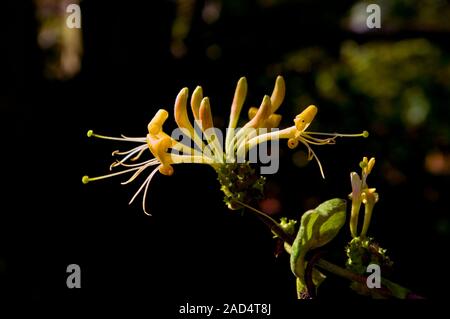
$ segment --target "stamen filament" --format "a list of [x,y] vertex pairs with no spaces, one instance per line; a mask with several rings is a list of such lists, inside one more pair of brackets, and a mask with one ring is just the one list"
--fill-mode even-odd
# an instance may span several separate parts
[[136,141],[138,140],[144,142],[146,141],[146,137],[130,137],[123,134],[121,134],[121,137],[126,139],[129,140],[136,140]]
[[129,164],[117,161],[114,163],[112,164],[114,165],[113,167],[119,166],[130,167],[136,167],[144,165],[149,163],[152,162],[156,164],[157,164],[161,163],[155,158],[142,162],[133,164]]
[[334,144],[336,143],[335,139],[336,137],[329,138],[325,139],[318,139],[310,136],[307,134],[303,133],[298,136],[301,136],[305,141],[314,145],[319,145]]
[[145,138],[136,138],[120,137],[122,138],[116,137],[112,137],[96,134],[91,130],[90,129],[87,133],[87,136],[90,137],[94,137],[102,139],[113,140],[119,141],[138,142],[145,142]]
[[139,149],[142,147],[144,147],[147,145],[140,145],[127,151],[122,151],[116,150],[112,152],[112,156],[119,155],[119,156],[124,155],[126,155]]
[[139,168],[133,175],[134,176],[130,177],[127,181],[121,183],[122,185],[126,185],[130,183],[136,179],[145,169],[149,167],[158,164],[156,163],[148,163],[140,167]]
[[[136,148],[126,156],[124,158],[117,162],[112,164],[110,168],[110,170],[114,167],[118,165],[120,165],[120,163],[123,163],[129,159],[134,155],[137,153],[140,153],[135,158],[136,161],[147,147],[148,146],[144,144]],[[132,161],[134,160],[132,159],[131,159]],[[114,153],[117,154],[119,153]]]
[[325,136],[344,137],[362,137],[366,138],[369,136],[369,132],[365,130],[361,133],[353,134],[332,133],[314,132],[309,132],[311,131],[305,132],[305,133],[309,135],[320,135]]
[[154,169],[143,183],[134,195],[131,200],[130,199],[129,205],[131,205],[137,196],[142,190],[146,184],[148,184],[159,169],[159,166]]
[[[130,161],[134,161],[133,162],[139,159],[147,148],[148,147],[143,147],[145,148],[142,148],[136,156],[130,159]],[[145,146],[147,146],[146,144]]]
[[311,154],[316,160],[320,169],[321,174],[323,179],[325,179],[325,177],[322,165],[319,159],[315,153],[310,146],[309,146],[307,141],[306,141],[301,137],[299,137],[298,140],[302,143],[308,148],[309,154]]
[[86,176],[88,175],[83,176],[82,181],[85,185],[86,184],[90,182],[108,178],[111,177],[120,175],[137,170],[140,168],[138,167],[134,168],[133,168],[118,172],[100,176],[96,177],[92,177]]
[[146,215],[151,216],[152,216],[151,214],[147,212],[145,202],[146,204],[146,199],[149,186],[151,181],[153,177],[156,173],[158,171],[159,167],[157,167],[150,175],[146,184],[143,196],[142,205],[143,210]]

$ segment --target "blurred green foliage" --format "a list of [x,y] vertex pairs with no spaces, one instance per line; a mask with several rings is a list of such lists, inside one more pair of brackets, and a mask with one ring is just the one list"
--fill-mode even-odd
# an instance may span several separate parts
[[292,88],[291,92],[299,92],[294,98],[295,104],[305,105],[317,102],[332,106],[346,115],[344,127],[351,126],[353,121],[364,114],[370,125],[369,130],[380,137],[387,136],[394,139],[402,137],[394,135],[400,130],[412,133],[421,131],[414,145],[405,145],[399,142],[397,147],[416,148],[423,145],[424,151],[439,147],[448,147],[450,142],[450,128],[448,124],[450,117],[450,110],[447,106],[450,99],[450,56],[426,39],[408,39],[399,41],[371,41],[361,44],[349,40],[342,43],[336,57],[321,47],[306,48],[287,54],[283,63],[284,72],[289,74],[288,78],[298,78],[293,82],[297,85],[306,82],[299,79],[310,79],[302,87]]

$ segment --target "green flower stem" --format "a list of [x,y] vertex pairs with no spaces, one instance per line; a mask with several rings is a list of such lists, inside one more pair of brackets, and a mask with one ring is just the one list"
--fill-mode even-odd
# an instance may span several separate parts
[[[316,263],[315,266],[341,277],[348,279],[348,280],[358,282],[366,286],[366,276],[359,275],[346,269],[336,265],[323,259],[319,259]],[[379,298],[390,298],[392,297],[399,298],[399,296],[393,293],[388,288],[383,287],[375,289],[370,289],[372,297]],[[406,294],[405,297],[399,299],[406,299]]]
[[277,221],[276,221],[268,215],[259,210],[240,201],[236,200],[234,200],[235,202],[244,207],[250,210],[254,213],[255,213],[258,218],[267,225],[273,234],[274,234],[285,242],[291,245],[294,241],[294,237],[286,233]]
[[[373,297],[377,297],[405,299],[421,299],[424,298],[411,292],[408,289],[401,286],[386,279],[382,278],[382,282],[385,287],[374,289],[370,289]],[[235,202],[255,213],[258,218],[264,222],[275,235],[290,245],[293,245],[294,238],[283,230],[279,223],[263,212],[242,202],[235,200]],[[323,259],[319,259],[315,264],[317,267],[341,277],[366,285],[366,277],[358,274],[336,265]]]

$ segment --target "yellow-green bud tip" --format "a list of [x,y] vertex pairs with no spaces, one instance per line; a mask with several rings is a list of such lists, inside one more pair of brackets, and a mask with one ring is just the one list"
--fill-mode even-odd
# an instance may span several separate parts
[[90,179],[89,176],[86,175],[82,177],[82,183],[85,184],[89,183]]
[[359,164],[360,168],[365,169],[363,168],[367,167],[367,163],[363,161],[362,160]]
[[87,135],[87,137],[92,137],[94,133],[93,130],[88,130]]
[[362,135],[365,139],[366,138],[369,136],[369,132],[365,130],[366,131],[363,131]]

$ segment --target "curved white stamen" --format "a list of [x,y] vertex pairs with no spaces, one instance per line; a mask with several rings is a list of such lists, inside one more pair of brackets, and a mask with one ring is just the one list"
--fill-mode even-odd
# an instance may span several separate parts
[[[309,154],[313,154],[312,155],[316,160],[320,169],[321,174],[323,179],[325,179],[324,171],[323,170],[322,165],[319,159],[315,153],[305,140],[301,137],[297,139],[302,143],[308,148]],[[307,156],[310,157],[310,156],[311,155]]]
[[149,177],[146,183],[146,184],[143,196],[142,203],[142,207],[145,214],[149,216],[153,216],[151,214],[147,212],[145,202],[146,202],[147,192],[150,184],[153,177],[159,169],[159,167],[152,171],[152,172]]
[[117,155],[121,156],[122,155],[126,155],[130,153],[140,149],[141,148],[146,146],[144,145],[140,145],[138,146],[133,148],[127,151],[122,151],[116,150],[112,152],[112,156],[116,156]]
[[123,163],[129,159],[137,153],[139,153],[137,157],[134,158],[137,160],[142,153],[147,147],[147,145],[145,144],[138,147],[132,152],[129,153],[129,154],[119,161],[114,163],[110,166],[110,170],[114,167]]
[[125,185],[130,183],[136,179],[143,171],[149,167],[153,166],[157,164],[157,162],[150,162],[152,163],[148,163],[142,166],[126,181],[121,183],[123,185]]
[[145,142],[145,138],[132,138],[126,137],[122,135],[124,137],[118,138],[120,137],[111,137],[97,134],[92,131],[88,131],[88,137],[94,137],[102,139],[113,140],[118,141],[137,142]]
[[130,199],[129,205],[131,205],[137,196],[142,190],[146,184],[148,184],[159,169],[159,166],[154,169],[143,183],[134,195],[131,200]]
[[121,175],[130,172],[135,171],[139,169],[139,167],[135,167],[135,168],[128,169],[123,171],[113,173],[100,176],[96,177],[93,177],[83,176],[82,180],[84,184],[88,183],[89,182],[104,179],[111,177]]
[[132,137],[126,136],[122,134],[121,133],[121,137],[126,139],[129,140],[136,141],[140,141],[145,142],[146,138],[144,137]]
[[130,159],[130,161],[134,162],[135,161],[139,159],[147,148],[145,147],[146,148],[142,148],[137,155]]
[[343,137],[359,137],[368,135],[368,133],[367,131],[363,131],[362,133],[351,134],[333,133],[314,132],[307,131],[309,132],[304,132],[307,133],[309,135],[320,135],[324,136]]
[[314,145],[318,145],[335,144],[336,142],[336,137],[329,138],[325,139],[319,139],[315,138],[303,133],[304,134],[300,134],[296,137],[298,140],[298,136],[300,136],[307,142]]
[[139,167],[141,166],[149,163],[152,162],[156,164],[160,164],[160,162],[155,158],[142,162],[133,164],[121,163],[117,161],[118,162],[116,162],[112,164],[117,164],[113,167],[119,166],[130,167]]

